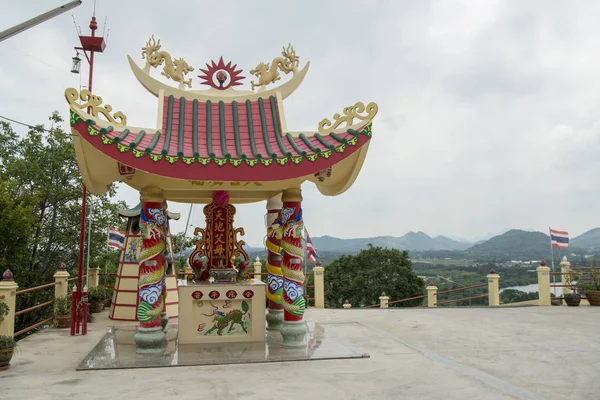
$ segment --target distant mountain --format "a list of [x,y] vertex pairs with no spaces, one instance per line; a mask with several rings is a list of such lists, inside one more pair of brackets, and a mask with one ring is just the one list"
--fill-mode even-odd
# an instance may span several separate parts
[[600,228],[594,228],[572,239],[569,244],[571,248],[571,246],[593,251],[600,251]]
[[[484,242],[474,246],[465,251],[465,254],[475,259],[505,259],[509,256],[513,259],[521,260],[544,259],[550,258],[550,239],[548,235],[540,232],[535,232],[513,229],[501,235],[496,236]],[[585,251],[574,246],[569,246],[568,253],[581,253]],[[567,252],[563,250],[555,249],[555,255],[562,255]]]
[[446,245],[450,250],[464,250],[472,246],[473,244],[463,241],[458,241],[448,237],[441,235],[438,236],[434,238],[438,243]]
[[342,239],[329,236],[317,237],[312,238],[314,244],[318,252],[324,251],[348,253],[356,253],[363,249],[367,249],[369,244],[376,246],[406,250],[463,250],[469,247],[470,243],[460,242],[444,236],[439,236],[433,238],[423,232],[410,232],[401,237],[387,236],[383,236],[367,238]]

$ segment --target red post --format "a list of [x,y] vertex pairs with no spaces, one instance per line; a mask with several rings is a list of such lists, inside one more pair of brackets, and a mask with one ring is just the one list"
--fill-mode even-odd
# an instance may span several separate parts
[[[80,235],[79,261],[78,270],[77,288],[78,304],[81,304],[82,284],[82,276],[84,260],[85,230],[85,223],[87,200],[87,189],[84,183],[82,186],[82,205],[81,212]],[[90,50],[89,67],[88,90],[92,93],[94,55],[94,50]],[[91,36],[95,38],[95,31],[97,28],[96,18],[93,16],[89,26],[91,30]],[[76,321],[76,333],[79,333],[79,318]],[[91,107],[88,107],[87,113],[91,113]]]
[[72,293],[71,318],[71,333],[70,331],[71,336],[75,335],[76,320],[77,321],[78,321],[77,308],[77,303],[78,299],[77,292],[77,287],[75,286],[74,285]]
[[83,287],[82,300],[82,325],[81,334],[86,336],[87,332],[87,325],[88,303],[88,296],[87,287]]

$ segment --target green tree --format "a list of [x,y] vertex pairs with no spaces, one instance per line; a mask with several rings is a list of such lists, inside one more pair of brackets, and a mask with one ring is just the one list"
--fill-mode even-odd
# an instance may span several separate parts
[[176,271],[179,270],[184,269],[186,265],[186,259],[187,259],[185,250],[187,250],[194,247],[193,241],[197,238],[189,237],[185,237],[183,232],[179,232],[171,235],[171,241],[173,249],[174,257],[174,267]]
[[[40,125],[32,128],[24,135],[18,136],[9,123],[0,122],[0,210],[5,218],[0,230],[0,270],[11,269],[20,288],[28,288],[53,281],[53,275],[60,262],[65,262],[72,276],[76,275],[78,265],[82,183],[71,135],[62,129],[63,119],[55,112],[49,117],[50,127]],[[107,225],[122,227],[124,222],[117,216],[117,208],[126,206],[111,201],[116,189],[112,186],[105,196],[90,196],[94,205],[90,218],[92,224],[90,254],[90,266],[95,266],[114,256],[107,248]],[[17,309],[27,308],[52,298],[53,288],[37,291],[18,296]],[[44,308],[18,316],[16,323],[17,330],[38,320],[48,310]]]
[[[330,263],[325,269],[325,299],[327,307],[341,307],[347,298],[355,308],[379,303],[379,295],[383,292],[390,297],[390,301],[419,296],[425,294],[425,282],[413,272],[411,262],[406,251],[369,246],[356,255],[345,255]],[[423,301],[419,299],[398,304],[397,306],[404,307],[420,305]]]
[[33,223],[33,205],[30,200],[16,194],[16,182],[7,180],[7,178],[0,175],[0,213],[3,217],[3,221],[0,225],[0,262],[1,272],[8,268],[13,271],[24,263],[28,263],[29,259],[29,252],[27,247],[29,236]]

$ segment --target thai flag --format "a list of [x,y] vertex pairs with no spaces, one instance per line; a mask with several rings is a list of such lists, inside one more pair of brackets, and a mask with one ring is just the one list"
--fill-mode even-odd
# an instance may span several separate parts
[[315,263],[316,266],[320,266],[321,264],[314,246],[306,228],[304,229],[305,233],[307,249],[307,254],[308,258],[311,262]]
[[569,239],[569,235],[567,231],[564,231],[554,230],[550,228],[551,246],[553,247],[557,247],[563,249],[569,248],[568,247]]
[[117,230],[117,229],[109,227],[108,230],[108,246],[110,247],[114,247],[119,249],[123,249],[124,247],[125,236],[125,232]]

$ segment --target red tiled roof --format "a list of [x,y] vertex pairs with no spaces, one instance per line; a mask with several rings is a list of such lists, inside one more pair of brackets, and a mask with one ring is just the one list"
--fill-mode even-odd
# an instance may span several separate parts
[[347,157],[367,142],[371,137],[370,123],[362,127],[358,131],[350,130],[344,133],[323,135],[312,133],[296,135],[281,132],[280,108],[275,97],[237,103],[189,101],[184,98],[176,99],[171,96],[164,98],[162,130],[132,132],[128,129],[101,128],[92,120],[85,121],[72,109],[71,123],[90,143],[115,160],[132,167],[159,175],[182,179],[197,179],[227,181],[260,180],[269,181],[289,179],[315,173],[333,165]]

